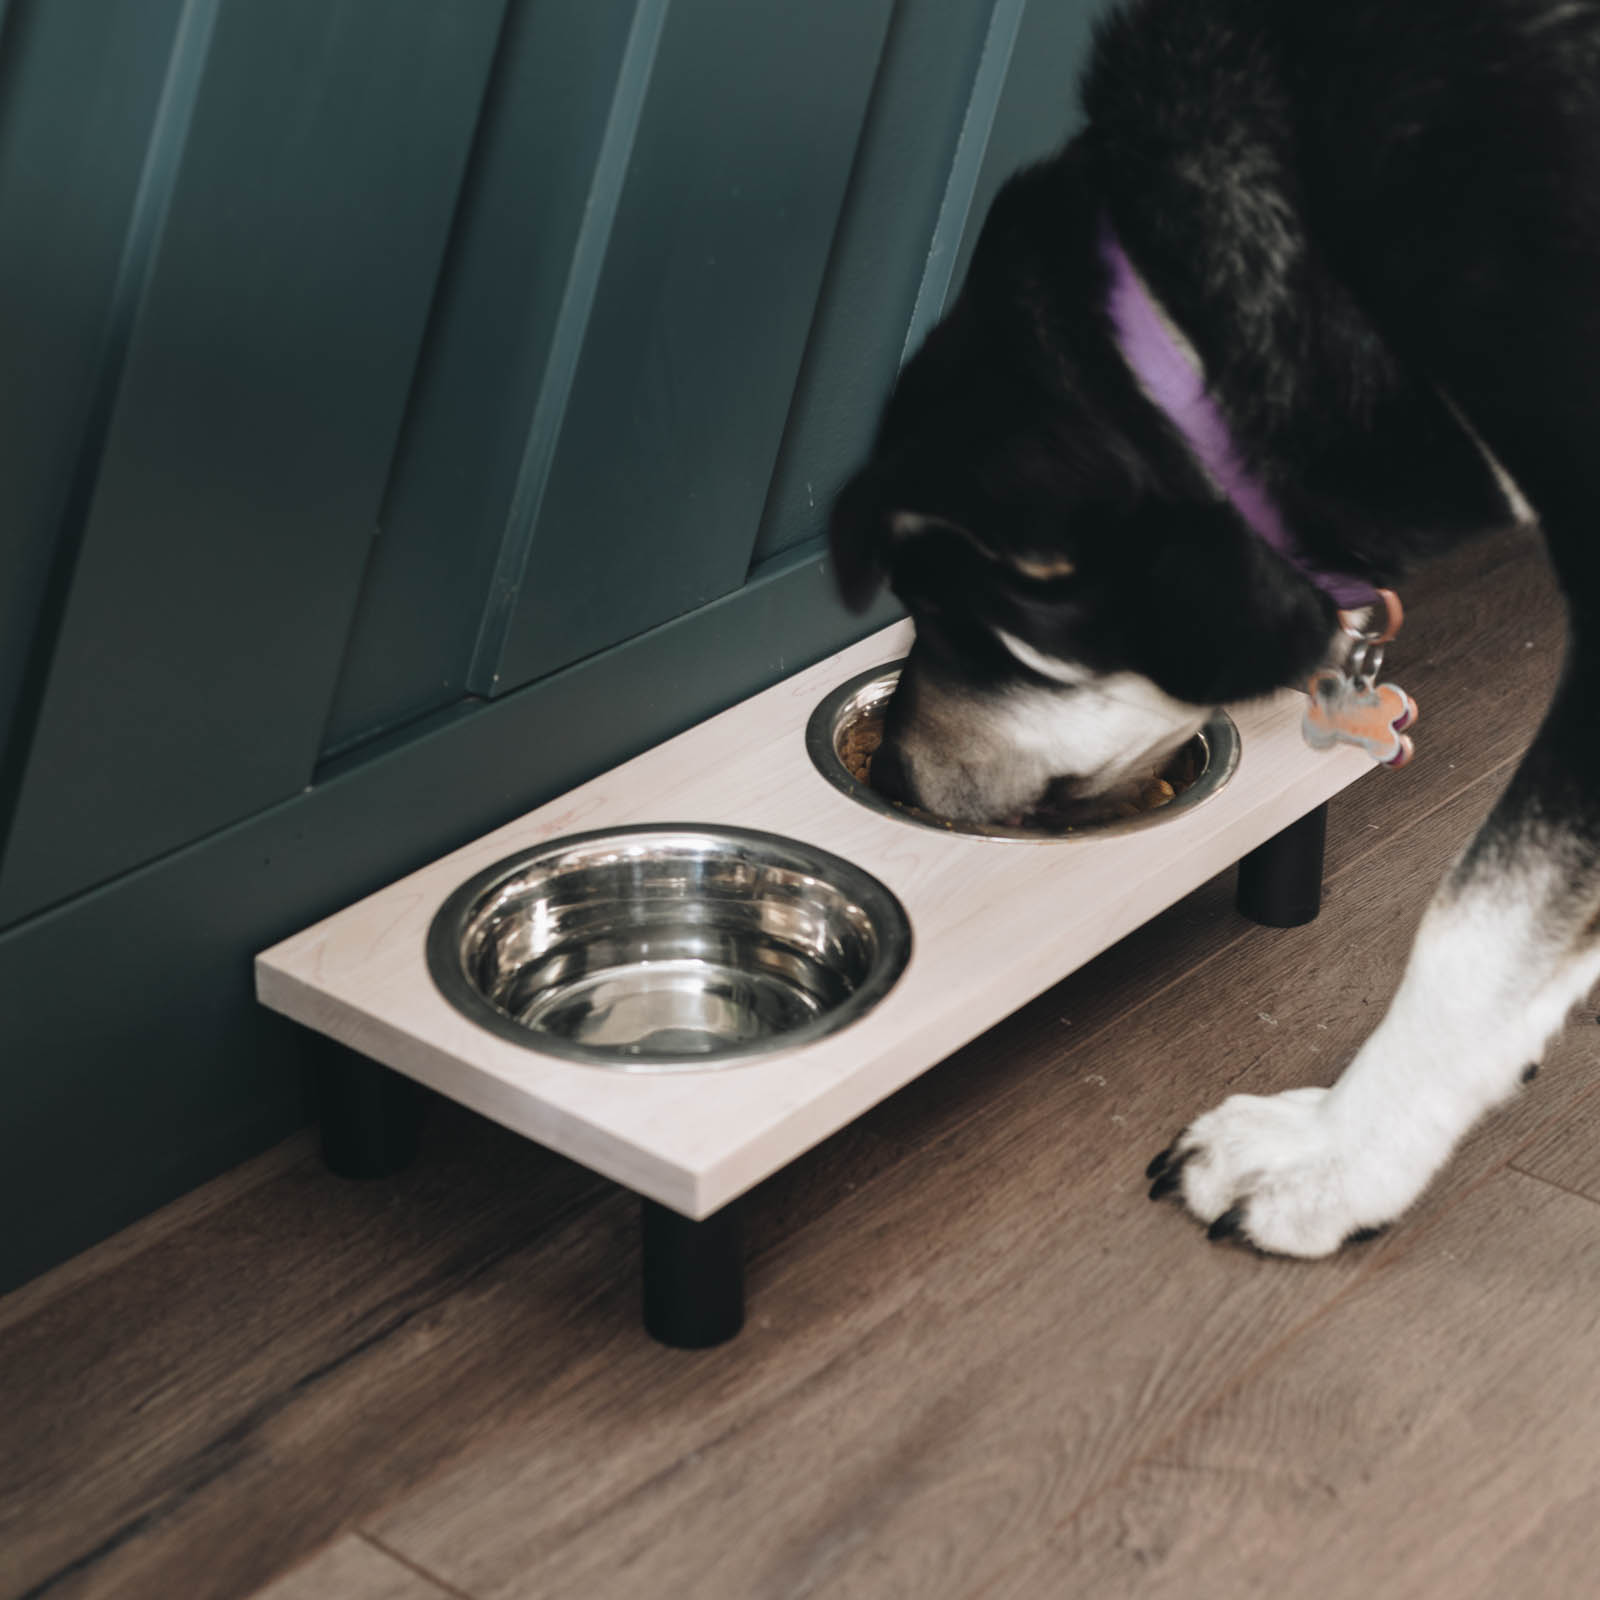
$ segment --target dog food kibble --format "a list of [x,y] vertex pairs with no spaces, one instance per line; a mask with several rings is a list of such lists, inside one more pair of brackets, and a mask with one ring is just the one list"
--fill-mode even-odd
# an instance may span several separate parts
[[[1199,778],[1200,762],[1192,741],[1167,760],[1160,770],[1089,803],[1052,803],[1050,796],[1019,821],[1024,828],[1044,832],[1063,832],[1079,826],[1092,826],[1114,821],[1129,820],[1171,803]],[[845,730],[836,747],[841,761],[856,781],[870,785],[871,760],[882,739],[882,718],[870,715],[859,718]],[[900,807],[948,826],[954,825],[911,807]]]
[[877,718],[862,718],[848,728],[839,747],[840,758],[856,781],[869,784],[870,761],[882,739],[882,721]]

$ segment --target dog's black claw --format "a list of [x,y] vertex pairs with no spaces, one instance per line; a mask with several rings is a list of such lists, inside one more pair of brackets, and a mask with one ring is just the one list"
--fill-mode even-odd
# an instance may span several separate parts
[[1539,1075],[1541,1063],[1537,1062],[1532,1062],[1525,1067],[1521,1075],[1521,1081],[1524,1086],[1530,1083]]
[[1148,1197],[1153,1201],[1162,1200],[1176,1191],[1181,1180],[1181,1167],[1173,1166],[1164,1171],[1151,1186]]
[[1377,1225],[1357,1229],[1346,1237],[1343,1242],[1345,1246],[1361,1244],[1376,1239],[1388,1231],[1388,1225]]
[[1235,1205],[1214,1220],[1207,1230],[1207,1238],[1213,1241],[1220,1241],[1236,1237],[1242,1232],[1245,1214],[1243,1205]]
[[1195,1152],[1195,1147],[1179,1149],[1176,1143],[1152,1162],[1146,1173],[1155,1177],[1149,1193],[1152,1200],[1161,1200],[1176,1191],[1180,1183],[1183,1169]]

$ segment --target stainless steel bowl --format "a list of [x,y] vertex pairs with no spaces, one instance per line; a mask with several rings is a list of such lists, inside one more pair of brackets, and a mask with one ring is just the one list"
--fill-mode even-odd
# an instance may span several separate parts
[[774,835],[714,826],[649,825],[568,836],[505,859],[463,883],[440,908],[429,930],[426,958],[434,981],[454,1007],[503,1038],[563,1058],[626,1070],[684,1070],[729,1065],[828,1036],[861,1017],[889,992],[910,958],[911,931],[902,906],[880,881],[827,851]]
[[1082,837],[1098,838],[1153,826],[1187,813],[1213,796],[1229,781],[1239,762],[1240,738],[1235,723],[1219,709],[1193,739],[1201,766],[1195,781],[1171,802],[1135,817],[1075,825],[1067,830],[964,823],[948,820],[897,805],[851,775],[842,754],[847,735],[860,720],[881,714],[894,690],[903,661],[897,661],[861,673],[833,691],[818,705],[807,724],[807,747],[813,763],[830,783],[859,803],[905,823],[944,832],[1004,841],[1059,843]]

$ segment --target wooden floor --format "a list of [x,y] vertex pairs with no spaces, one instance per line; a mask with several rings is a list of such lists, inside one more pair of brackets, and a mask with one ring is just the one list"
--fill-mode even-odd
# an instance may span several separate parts
[[1235,916],[1227,877],[1213,882],[753,1194],[749,1327],[730,1347],[693,1355],[658,1349],[638,1329],[634,1205],[612,1186],[459,1112],[435,1117],[421,1164],[400,1181],[354,1186],[324,1175],[307,1138],[295,1141],[0,1302],[0,1595],[188,1600],[266,1593],[276,1600],[891,1596],[1580,1596],[1600,1584],[1600,1108],[1594,1010],[1576,1013],[1533,1088],[1477,1134],[1406,1225],[1327,1264],[1284,1264],[1205,1240],[1174,1208],[1146,1201],[1142,1166],[1184,1121],[1228,1092],[1329,1081],[1380,1015],[1430,887],[1492,801],[1535,721],[1558,664],[1561,616],[1534,541],[1515,534],[1472,547],[1414,584],[1394,672],[1423,704],[1416,765],[1364,779],[1333,811],[1326,911],[1311,928],[1272,933]]

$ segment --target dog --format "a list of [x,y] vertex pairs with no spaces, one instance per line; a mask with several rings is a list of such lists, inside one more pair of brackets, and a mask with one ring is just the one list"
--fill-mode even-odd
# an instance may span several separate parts
[[[1348,648],[1341,627],[1416,564],[1475,534],[1537,516],[1569,613],[1567,656],[1553,703],[1513,779],[1428,906],[1392,1006],[1333,1087],[1233,1098],[1198,1118],[1151,1165],[1155,1196],[1171,1193],[1209,1230],[1285,1256],[1318,1258],[1401,1217],[1480,1116],[1515,1092],[1570,1008],[1600,976],[1600,454],[1587,432],[1600,424],[1600,0],[1131,0],[1100,22],[1082,88],[1085,127],[1058,155],[1013,177],[992,203],[959,296],[896,380],[868,460],[835,498],[829,540],[842,597],[860,608],[886,580],[915,620],[915,640],[889,708],[872,781],[886,793],[955,819],[992,820],[1027,809],[1047,786],[1093,797],[1181,745],[1217,706],[1298,685]],[[1173,403],[1140,340],[1190,371],[1200,422]]]

